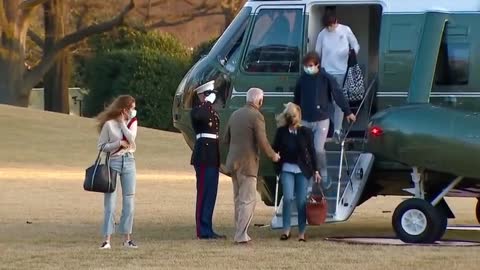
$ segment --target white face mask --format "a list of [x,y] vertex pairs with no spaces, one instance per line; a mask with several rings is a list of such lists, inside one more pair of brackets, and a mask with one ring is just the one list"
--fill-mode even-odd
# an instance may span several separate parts
[[135,109],[131,109],[133,110],[129,110],[129,115],[130,119],[134,118],[135,116],[136,118],[137,112]]
[[205,99],[205,101],[209,102],[213,104],[214,103],[216,99],[216,94],[214,93],[212,93],[208,95]]
[[314,75],[319,72],[319,70],[318,66],[309,67],[305,66],[304,65],[304,70],[306,74],[310,75]]

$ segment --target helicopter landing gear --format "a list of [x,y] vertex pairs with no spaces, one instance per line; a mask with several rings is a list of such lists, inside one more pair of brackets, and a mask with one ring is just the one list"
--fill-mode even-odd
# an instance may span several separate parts
[[480,223],[480,198],[477,198],[476,209],[476,217],[478,222]]
[[412,198],[414,199],[409,199],[401,203],[396,209],[392,218],[392,224],[398,238],[404,242],[409,243],[432,243],[438,240],[440,235],[442,235],[445,230],[447,219],[445,216],[428,202],[422,199]]
[[[392,217],[392,226],[398,238],[404,242],[409,243],[433,243],[441,239],[445,232],[447,227],[448,219],[446,214],[435,207],[443,198],[449,192],[464,178],[459,176],[450,183],[445,189],[434,198],[432,202],[425,201],[425,193],[423,187],[423,172],[418,170],[418,168],[413,168],[412,177],[414,184],[414,198],[406,200],[397,206]],[[479,213],[480,207],[477,202],[477,214]]]

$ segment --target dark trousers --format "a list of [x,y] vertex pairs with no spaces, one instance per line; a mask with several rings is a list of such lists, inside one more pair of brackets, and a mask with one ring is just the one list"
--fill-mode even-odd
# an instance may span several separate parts
[[196,212],[196,229],[197,237],[209,237],[214,234],[212,226],[212,220],[217,194],[219,178],[219,167],[211,167],[203,165],[196,165],[195,167],[197,183],[196,182],[197,189]]

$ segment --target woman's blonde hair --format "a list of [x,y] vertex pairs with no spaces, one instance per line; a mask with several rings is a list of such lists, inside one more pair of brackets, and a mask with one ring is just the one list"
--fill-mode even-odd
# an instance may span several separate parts
[[301,112],[301,108],[297,105],[291,102],[290,102],[286,104],[285,103],[285,108],[283,112],[276,117],[277,123],[277,127],[282,127],[292,125],[296,127],[296,128],[300,126],[302,117]]
[[97,128],[100,133],[105,123],[110,120],[115,119],[121,116],[123,110],[127,109],[131,109],[130,108],[135,101],[135,100],[132,96],[128,95],[121,95],[114,100],[104,111],[99,114],[96,118],[98,122]]

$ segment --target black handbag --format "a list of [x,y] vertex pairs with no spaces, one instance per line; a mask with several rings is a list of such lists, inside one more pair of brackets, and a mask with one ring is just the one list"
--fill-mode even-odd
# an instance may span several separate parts
[[357,61],[355,52],[352,48],[350,51],[348,61],[348,69],[344,79],[343,87],[343,91],[345,96],[349,102],[356,102],[361,101],[364,97],[365,93],[364,78],[360,67]]
[[101,162],[101,154],[103,147],[98,154],[95,164],[86,169],[84,184],[84,190],[88,191],[106,193],[111,193],[115,191],[117,179],[117,172],[109,167],[109,161],[110,153],[106,154],[105,162],[103,165]]

